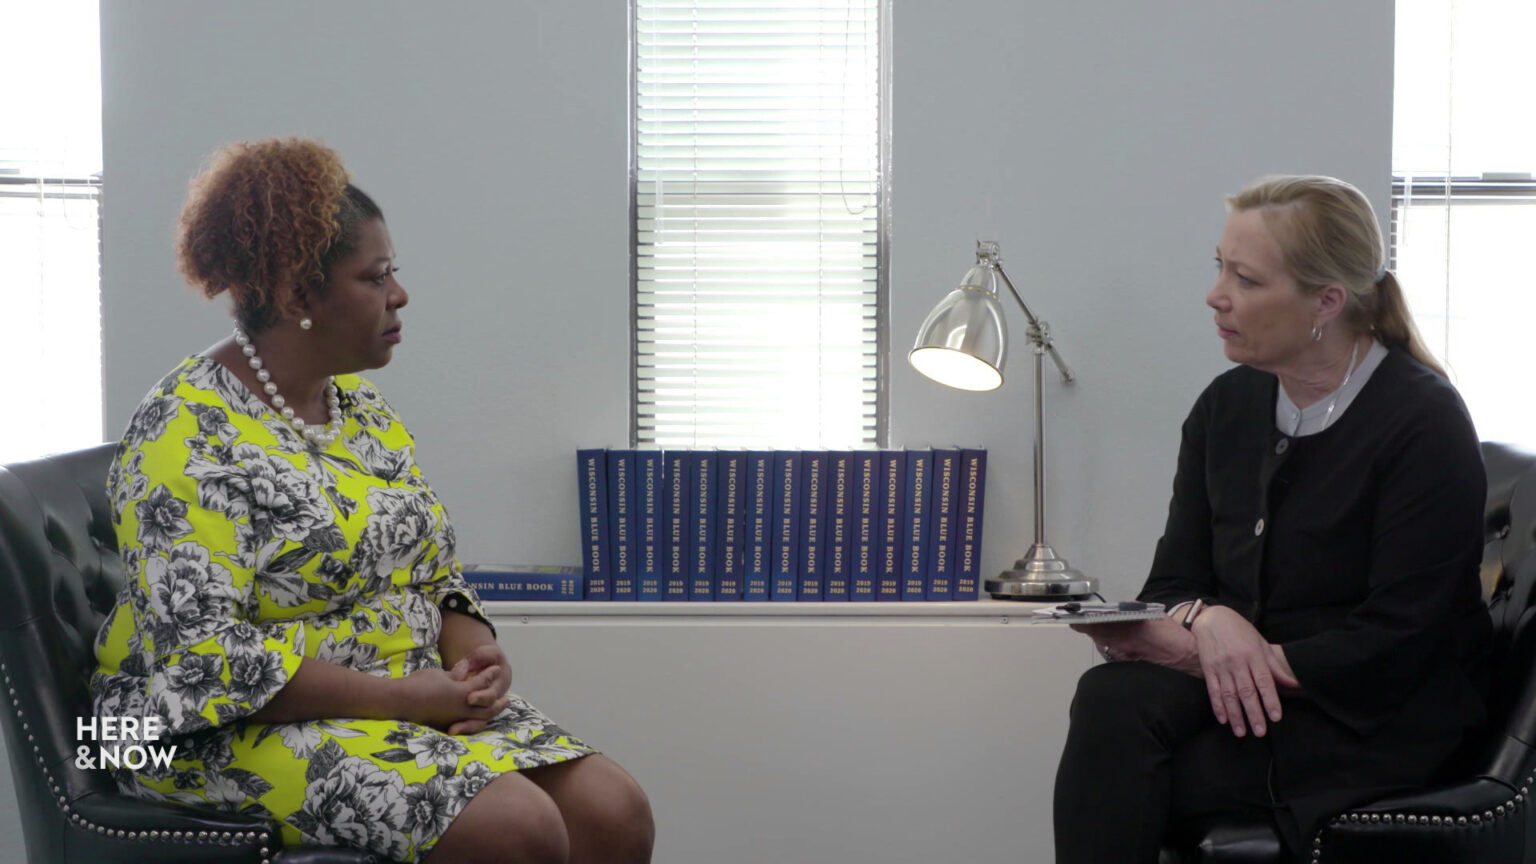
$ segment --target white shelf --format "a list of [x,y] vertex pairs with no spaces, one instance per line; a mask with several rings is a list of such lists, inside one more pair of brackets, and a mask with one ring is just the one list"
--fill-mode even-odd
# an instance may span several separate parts
[[837,624],[988,625],[1057,625],[1054,621],[1033,618],[1032,610],[1051,604],[987,599],[973,602],[714,602],[485,601],[486,612],[499,623],[528,623],[559,621],[574,623],[611,622],[695,624]]

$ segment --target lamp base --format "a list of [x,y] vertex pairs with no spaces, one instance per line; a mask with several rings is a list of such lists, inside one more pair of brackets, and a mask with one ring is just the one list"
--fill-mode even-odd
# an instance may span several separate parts
[[1096,580],[1070,567],[1064,559],[1059,558],[1050,546],[1042,542],[1035,543],[1025,556],[1016,562],[1014,568],[986,581],[984,585],[986,591],[995,599],[1028,601],[1065,600],[1090,597],[1096,590]]

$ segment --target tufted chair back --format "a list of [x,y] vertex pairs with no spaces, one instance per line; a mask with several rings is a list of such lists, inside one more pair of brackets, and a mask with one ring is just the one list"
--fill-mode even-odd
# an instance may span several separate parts
[[0,469],[0,604],[0,672],[11,709],[3,714],[19,801],[22,805],[29,857],[40,861],[58,857],[59,834],[67,800],[116,790],[107,773],[75,768],[75,718],[92,715],[86,685],[95,666],[93,638],[124,579],[104,487],[112,444],[74,454]]
[[[1375,802],[1337,816],[1314,837],[1311,858],[1315,864],[1360,864],[1389,861],[1395,864],[1442,864],[1471,861],[1499,864],[1536,860],[1536,812],[1529,797],[1536,784],[1536,604],[1536,454],[1500,443],[1483,442],[1482,450],[1487,477],[1483,582],[1495,635],[1489,663],[1488,723],[1453,762],[1439,786]],[[1162,864],[1271,864],[1284,860],[1279,841],[1269,820],[1213,819],[1198,831],[1193,847],[1183,841],[1162,851]]]
[[0,708],[30,864],[137,862],[249,862],[253,864],[356,864],[374,859],[352,850],[305,848],[281,850],[275,825],[251,816],[138,799],[120,794],[107,772],[76,767],[76,718],[92,716],[87,684],[95,668],[94,638],[124,582],[105,479],[116,444],[104,444],[84,450],[0,467],[0,684],[5,690]]

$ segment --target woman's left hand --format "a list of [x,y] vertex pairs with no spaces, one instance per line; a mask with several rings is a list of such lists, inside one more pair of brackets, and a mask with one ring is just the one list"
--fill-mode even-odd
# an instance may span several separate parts
[[1173,619],[1164,618],[1148,620],[1116,622],[1090,625],[1074,624],[1069,625],[1072,629],[1090,636],[1103,656],[1109,660],[1143,660],[1198,676],[1201,672],[1196,642],[1189,632]]
[[[470,692],[467,698],[467,706],[480,707],[491,705],[505,694],[510,687],[511,681],[510,665],[503,651],[496,642],[488,642],[478,646],[447,671],[450,677],[458,681],[466,680],[484,670],[494,667],[494,674],[486,687]],[[458,723],[449,731],[453,734],[469,734],[484,729],[485,722],[476,720],[466,720]]]
[[1194,621],[1193,629],[1213,711],[1218,722],[1229,725],[1234,735],[1242,738],[1250,728],[1256,737],[1265,736],[1268,722],[1278,722],[1283,714],[1277,687],[1298,687],[1299,683],[1283,659],[1249,621],[1226,606],[1207,606]]

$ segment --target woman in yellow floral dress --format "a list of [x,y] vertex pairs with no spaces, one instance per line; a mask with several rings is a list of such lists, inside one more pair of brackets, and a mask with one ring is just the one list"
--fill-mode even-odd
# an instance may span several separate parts
[[179,267],[206,295],[231,294],[237,326],[233,336],[182,362],[151,390],[133,416],[108,479],[128,582],[99,633],[92,694],[98,717],[158,717],[177,752],[171,767],[118,771],[118,785],[133,794],[257,813],[279,820],[286,842],[349,844],[398,861],[643,862],[650,858],[654,829],[645,795],[629,775],[508,690],[511,672],[478,600],[460,574],[448,516],[415,464],[413,440],[396,413],[357,371],[385,366],[401,337],[400,312],[409,298],[397,279],[389,233],[375,203],[350,183],[337,155],[313,141],[279,140],[223,148],[195,183],[181,220]]

